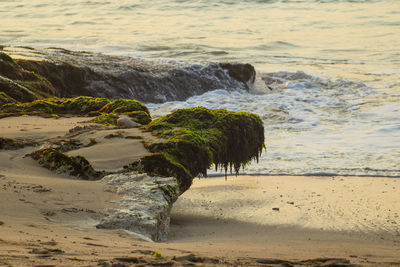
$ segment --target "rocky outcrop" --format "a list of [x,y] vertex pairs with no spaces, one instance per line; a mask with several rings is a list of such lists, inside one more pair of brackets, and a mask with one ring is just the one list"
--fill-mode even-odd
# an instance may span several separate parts
[[178,184],[175,178],[157,177],[148,176],[147,174],[138,174],[133,172],[129,173],[108,175],[101,180],[101,182],[111,186],[116,193],[122,197],[116,204],[121,208],[111,209],[108,210],[109,216],[106,217],[95,227],[105,229],[125,229],[137,233],[155,241],[161,241],[166,240],[170,223],[170,211],[179,194]]
[[103,176],[103,172],[95,171],[91,165],[84,157],[80,156],[71,156],[66,154],[62,152],[57,149],[49,147],[51,148],[44,148],[36,151],[30,154],[33,159],[37,160],[40,165],[46,168],[54,171],[61,174],[61,173],[66,174],[86,180],[98,180]]
[[254,83],[256,75],[256,73],[255,69],[252,65],[248,64],[244,64],[236,63],[238,64],[226,63],[220,63],[220,66],[224,69],[228,70],[228,74],[235,79],[243,83],[248,85],[248,86]]
[[[243,112],[232,112],[225,110],[211,110],[201,107],[178,110],[170,114],[152,121],[148,108],[137,100],[148,102],[162,102],[174,100],[184,100],[189,97],[217,89],[248,89],[255,79],[255,68],[248,64],[220,63],[193,63],[173,61],[148,61],[135,58],[105,55],[96,53],[76,52],[59,49],[2,48],[8,53],[0,53],[0,118],[8,116],[37,115],[52,117],[65,116],[93,116],[92,122],[114,126],[121,123],[121,117],[143,125],[145,129],[158,137],[150,141],[143,140],[145,147],[153,154],[142,157],[125,168],[122,173],[107,176],[101,181],[111,186],[123,198],[119,204],[121,208],[110,210],[110,215],[102,220],[97,227],[111,229],[120,228],[139,233],[153,240],[166,240],[169,224],[169,214],[172,204],[180,194],[189,189],[194,177],[207,174],[207,169],[213,165],[236,173],[253,159],[258,159],[264,147],[264,132],[263,123],[257,115]],[[58,173],[62,173],[88,180],[98,180],[106,174],[95,170],[83,156],[71,156],[63,152],[80,147],[84,144],[69,140],[65,145],[62,140],[58,148],[49,147],[38,150],[29,155],[41,165]],[[10,147],[10,140],[3,139],[5,146]],[[94,140],[87,145],[96,144]],[[65,97],[79,96],[75,98]]]
[[225,110],[210,110],[203,107],[198,107],[187,109],[181,109],[167,115],[154,120],[146,126],[146,130],[168,141],[154,142],[146,146],[153,154],[143,158],[132,167],[137,170],[161,176],[172,176],[177,178],[182,193],[188,189],[192,183],[193,178],[199,175],[207,176],[207,170],[214,164],[215,168],[222,167],[226,173],[228,169],[238,174],[240,168],[245,166],[253,159],[258,160],[264,147],[264,129],[262,120],[257,115],[244,112],[233,112]]
[[48,97],[55,94],[56,92],[55,88],[51,84],[50,82],[43,77],[25,69],[19,65],[10,57],[6,54],[0,52],[0,91],[12,98],[19,101],[32,101],[39,98]]
[[10,138],[0,137],[0,150],[13,150],[22,148],[28,146],[34,146],[39,145],[37,144],[39,143],[34,140],[18,138]]
[[113,101],[103,98],[88,97],[82,96],[75,98],[46,98],[23,103],[13,101],[3,92],[0,95],[7,103],[0,105],[0,118],[9,116],[32,115],[38,115],[46,117],[53,117],[69,115],[82,116],[97,116],[92,120],[95,122],[107,125],[117,125],[117,121],[119,117],[125,115],[136,123],[146,125],[151,121],[150,113],[147,107],[138,101],[130,99],[118,99]]
[[[187,62],[171,61],[152,61],[129,57],[111,56],[97,53],[77,52],[60,49],[32,49],[13,47],[6,47],[2,50],[13,57],[24,58],[13,60],[6,54],[1,53],[0,62],[7,66],[12,65],[23,75],[33,75],[36,77],[27,77],[34,80],[34,84],[26,82],[28,80],[8,76],[0,70],[0,76],[7,78],[7,88],[17,88],[20,92],[24,91],[31,96],[23,101],[30,101],[43,97],[49,94],[60,97],[73,97],[82,95],[114,99],[121,98],[136,99],[140,101],[158,103],[175,100],[184,100],[194,95],[198,95],[216,89],[224,89],[231,90],[240,88],[248,90],[248,85],[254,81],[255,73],[254,67],[248,64],[224,63],[200,63],[192,64]],[[9,91],[5,92],[10,96],[20,100],[20,98],[10,94]],[[5,82],[0,78],[0,84]]]
[[17,101],[3,92],[0,92],[0,106],[4,105],[5,104],[13,103],[17,103]]
[[[178,196],[190,188],[193,178],[199,175],[207,176],[207,169],[214,164],[216,168],[233,171],[238,174],[240,168],[245,166],[253,159],[258,159],[264,147],[264,129],[262,120],[257,115],[244,112],[233,112],[225,110],[210,110],[203,107],[176,110],[172,113],[152,121],[147,107],[138,101],[130,99],[120,99],[113,101],[104,98],[82,97],[74,98],[47,98],[24,103],[8,103],[0,106],[0,116],[38,115],[57,116],[98,116],[92,120],[112,127],[101,126],[100,128],[93,126],[78,127],[70,130],[66,136],[49,140],[45,147],[29,154],[42,166],[56,172],[88,180],[98,180],[111,172],[96,171],[88,160],[77,153],[73,156],[63,153],[97,145],[96,139],[88,137],[81,140],[76,139],[81,133],[88,132],[94,133],[99,129],[106,131],[115,129],[121,116],[143,124],[142,128],[152,134],[141,132],[140,136],[148,135],[152,138],[140,138],[148,153],[141,154],[134,159],[135,155],[129,155],[129,162],[112,172],[117,174],[108,175],[101,181],[114,187],[115,192],[121,195],[120,208],[109,211],[110,215],[102,220],[98,227],[110,229],[123,229],[136,232],[158,241],[166,238],[169,225],[169,213],[172,205]],[[18,148],[28,144],[9,139],[0,139],[0,149]],[[123,131],[96,136],[102,139],[123,138]]]

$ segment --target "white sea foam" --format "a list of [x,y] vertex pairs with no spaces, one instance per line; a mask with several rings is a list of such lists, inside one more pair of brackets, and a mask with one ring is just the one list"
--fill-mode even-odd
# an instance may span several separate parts
[[245,173],[280,174],[323,174],[399,176],[400,150],[399,119],[396,115],[399,110],[397,103],[390,102],[379,106],[372,106],[367,102],[378,94],[372,89],[360,82],[347,81],[342,79],[330,80],[312,76],[302,72],[279,72],[275,73],[263,74],[258,78],[252,91],[256,91],[256,94],[240,90],[235,91],[217,90],[189,98],[187,101],[179,101],[148,105],[154,117],[160,116],[181,108],[188,108],[201,105],[211,109],[223,108],[233,111],[244,111],[256,113],[264,120],[267,151],[261,158],[259,164],[253,164],[246,169]]

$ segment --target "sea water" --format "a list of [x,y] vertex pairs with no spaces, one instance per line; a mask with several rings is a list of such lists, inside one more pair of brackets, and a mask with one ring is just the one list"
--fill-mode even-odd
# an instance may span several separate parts
[[201,61],[250,63],[257,69],[257,79],[249,92],[238,90],[217,90],[179,102],[169,102],[162,104],[148,103],[154,118],[177,109],[196,106],[253,112],[259,115],[265,123],[266,151],[258,164],[254,163],[245,169],[245,173],[280,174],[321,174],[400,176],[400,2],[393,0],[231,0],[161,0],[155,1],[133,0],[79,0],[61,1],[39,0],[0,0],[0,44],[13,46],[56,47],[138,57],[146,59],[167,60],[185,64]]

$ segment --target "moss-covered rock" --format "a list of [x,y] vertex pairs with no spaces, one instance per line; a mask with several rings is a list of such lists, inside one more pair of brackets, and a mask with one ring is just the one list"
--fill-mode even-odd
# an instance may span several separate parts
[[34,74],[26,71],[19,66],[11,57],[6,54],[2,52],[0,52],[0,75],[1,75],[10,79],[17,80],[32,80],[35,78]]
[[51,96],[55,94],[56,90],[48,80],[42,76],[38,74],[31,71],[26,70],[15,62],[11,57],[4,53],[0,52],[0,90],[16,100],[23,102],[31,101],[42,98]]
[[206,176],[207,170],[213,163],[216,168],[221,167],[227,172],[228,168],[236,173],[253,159],[257,160],[265,147],[263,122],[257,115],[244,112],[232,112],[225,110],[211,110],[201,107],[187,109],[181,109],[153,121],[145,129],[169,141],[147,144],[148,149],[155,154],[149,156],[141,160],[139,167],[148,172],[160,175],[177,177],[180,184],[180,188],[182,193],[190,187],[193,177],[200,174]]
[[91,120],[91,122],[102,124],[108,126],[113,126],[117,125],[117,121],[119,117],[119,115],[114,113],[104,113]]
[[84,157],[80,156],[71,156],[61,152],[54,148],[45,148],[34,152],[29,155],[33,158],[38,161],[38,163],[44,167],[57,172],[58,173],[63,173],[83,179],[88,180],[97,180],[102,178],[104,174],[101,172],[95,171],[91,165]]
[[4,77],[0,75],[0,90],[13,98],[19,101],[25,102],[28,101],[32,101],[39,98],[39,96],[24,86],[8,78]]
[[5,53],[0,52],[0,90],[17,100],[21,102],[27,102],[35,100],[54,96],[63,97],[83,94],[87,94],[85,75],[87,75],[87,70],[72,65],[64,62],[52,62],[45,60],[41,60],[13,59]]
[[17,101],[3,92],[0,92],[0,106],[5,105],[3,104],[13,103],[17,103]]
[[42,99],[33,101],[28,103],[20,104],[23,108],[23,111],[29,112],[33,112],[34,111],[42,113],[53,114],[58,113],[59,105],[57,104],[58,100],[57,98],[51,98],[49,99]]
[[58,62],[56,63],[48,61],[43,60],[39,61],[22,59],[16,59],[15,62],[24,69],[46,78],[51,84],[55,89],[54,95],[62,97],[69,97],[73,95],[78,95],[86,93],[86,90],[83,88],[88,84],[85,80],[86,71],[83,69],[72,65],[65,62]]
[[146,125],[152,121],[150,114],[148,112],[140,111],[133,111],[125,113],[127,115],[134,121],[140,124],[145,125]]
[[0,93],[0,118],[8,116],[31,115],[38,115],[46,117],[54,115],[62,115],[97,116],[92,122],[108,125],[117,125],[117,120],[121,114],[127,115],[139,124],[146,125],[151,121],[151,116],[146,106],[136,100],[124,99],[120,99],[112,102],[106,98],[102,98],[82,96],[74,98],[47,98],[35,100],[31,102],[20,103],[11,98],[5,93]]
[[117,121],[120,115],[124,114],[129,116],[134,121],[138,123],[143,125],[147,125],[151,120],[151,116],[149,111],[147,107],[140,102],[136,100],[128,99],[118,99],[111,102],[102,107],[99,111],[103,113],[91,121],[93,122],[100,123],[106,125],[117,125]]
[[73,98],[68,98],[64,99],[60,105],[60,110],[65,113],[73,114],[86,115],[92,112],[97,111],[98,111],[111,102],[111,101],[105,98],[98,98],[94,97],[80,96],[81,97]]
[[21,103],[9,103],[4,105],[0,107],[0,112],[4,113],[8,113],[18,115],[31,114],[29,115],[46,114],[53,114],[58,113],[59,109],[59,103],[61,103],[61,100],[57,98],[49,98],[47,99],[35,100],[31,102]]
[[140,171],[151,175],[156,176],[160,175],[166,177],[176,177],[179,182],[180,190],[183,194],[182,188],[186,190],[190,187],[193,176],[179,161],[179,159],[173,158],[167,153],[162,153],[154,153],[151,155],[143,157],[140,161],[133,165],[133,168]]
[[127,115],[134,121],[138,123],[143,125],[147,125],[150,121],[151,123],[151,118],[149,114],[145,112],[141,111],[134,111],[130,112],[121,114],[115,113],[102,113],[98,116],[91,120],[91,122],[97,123],[109,126],[115,126],[117,125],[117,121],[120,117],[120,115]]
[[130,99],[118,99],[106,105],[99,111],[101,112],[110,113],[114,112],[115,113],[120,113],[118,114],[126,113],[134,111],[142,111],[148,114],[150,114],[148,108],[140,102],[136,100]]
[[0,137],[0,149],[9,150],[13,150],[22,148],[26,146],[34,146],[39,144],[36,141],[28,139],[14,138],[10,138]]

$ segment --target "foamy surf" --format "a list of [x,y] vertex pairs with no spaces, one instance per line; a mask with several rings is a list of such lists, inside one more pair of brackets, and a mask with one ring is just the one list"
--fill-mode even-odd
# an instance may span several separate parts
[[[201,95],[191,97],[185,101],[174,101],[161,104],[148,104],[154,118],[181,108],[188,108],[201,105],[211,109],[223,108],[233,111],[244,111],[256,113],[263,119],[265,128],[267,152],[263,154],[258,164],[252,164],[245,169],[244,173],[300,175],[318,175],[322,173],[331,175],[376,176],[385,176],[396,177],[400,176],[399,164],[400,138],[397,134],[397,128],[400,123],[393,115],[398,110],[392,102],[384,103],[378,107],[370,103],[378,94],[375,89],[361,82],[341,79],[328,79],[311,75],[300,71],[294,72],[281,72],[272,73],[259,73],[249,92],[239,89],[231,91],[223,90],[214,90]],[[382,116],[383,109],[386,115]],[[217,174],[211,170],[211,174]],[[369,120],[373,116],[373,121]]]

